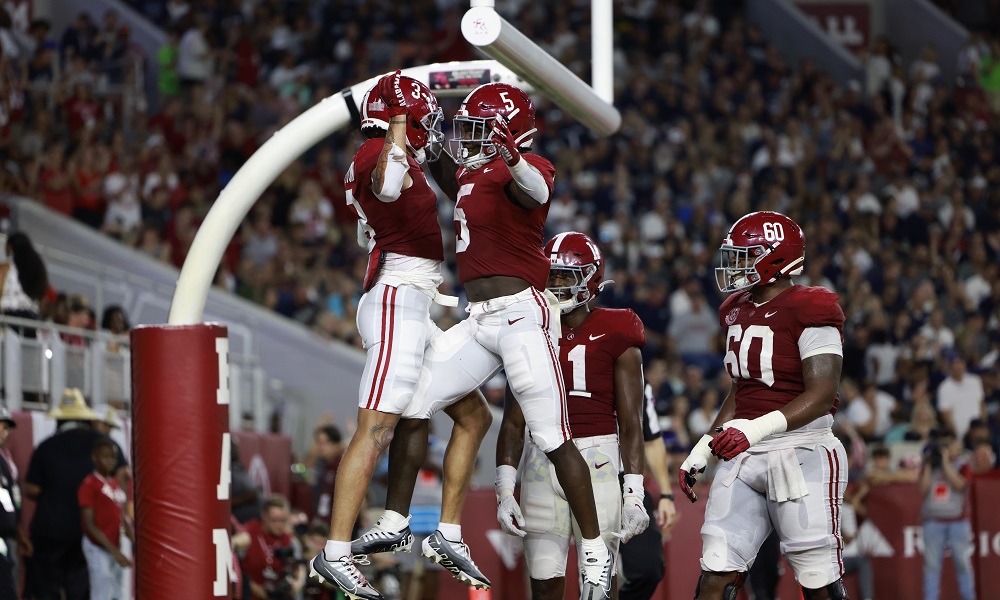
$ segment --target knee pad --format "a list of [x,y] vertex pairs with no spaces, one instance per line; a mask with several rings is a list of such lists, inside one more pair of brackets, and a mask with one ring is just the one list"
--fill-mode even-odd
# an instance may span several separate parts
[[[849,600],[842,578],[841,578],[821,588],[813,589],[802,587],[803,596],[805,600]],[[826,591],[825,595],[820,593]]]
[[[736,600],[745,580],[746,572],[737,572],[734,581],[726,585],[723,589],[721,600]],[[695,592],[695,600],[714,600],[716,599],[700,599],[700,591],[702,580],[707,573],[703,571],[699,578]]]

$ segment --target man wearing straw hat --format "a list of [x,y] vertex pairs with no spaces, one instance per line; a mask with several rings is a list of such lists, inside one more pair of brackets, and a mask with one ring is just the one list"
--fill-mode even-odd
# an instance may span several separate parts
[[75,388],[66,390],[61,403],[48,414],[57,421],[57,430],[54,435],[42,441],[32,455],[23,489],[24,495],[38,502],[30,527],[33,553],[26,562],[26,576],[27,596],[36,600],[59,600],[64,591],[66,600],[86,600],[89,596],[89,581],[86,561],[82,548],[82,530],[76,492],[84,478],[93,471],[92,450],[96,440],[105,436],[91,428],[91,422],[101,419],[87,404],[81,392]]

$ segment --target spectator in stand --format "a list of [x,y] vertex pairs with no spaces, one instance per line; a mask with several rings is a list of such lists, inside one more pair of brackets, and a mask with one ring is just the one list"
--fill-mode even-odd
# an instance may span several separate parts
[[[28,235],[22,232],[14,232],[4,239],[0,236],[4,244],[3,259],[0,266],[0,313],[9,316],[36,320],[41,318],[40,305],[46,293],[49,284],[46,265],[42,258],[35,249]],[[35,338],[35,329],[24,329],[24,335]],[[23,331],[18,327],[14,327],[14,331]]]
[[276,597],[297,597],[305,583],[305,567],[299,562],[302,557],[301,548],[296,548],[289,524],[290,516],[290,506],[287,500],[279,495],[272,495],[263,505],[259,518],[249,521],[245,527],[251,541],[241,562],[243,573],[250,583],[252,598],[265,600]]
[[241,461],[237,438],[231,438],[232,514],[240,523],[245,523],[260,516],[262,511],[263,503],[260,487],[253,482],[248,471],[243,465]]
[[916,481],[919,474],[911,469],[896,470],[891,463],[891,453],[889,449],[883,446],[878,446],[872,452],[872,459],[865,477],[865,483],[873,486],[890,484],[895,483],[912,483]]
[[975,596],[972,557],[974,550],[974,540],[969,514],[968,493],[972,475],[969,458],[962,454],[962,449],[954,430],[940,429],[925,453],[918,486],[923,499],[921,514],[923,525],[924,557],[924,600],[937,600],[940,593],[941,566],[946,548],[950,550],[958,581],[961,600],[974,600]]
[[948,356],[948,376],[939,386],[937,392],[937,407],[943,423],[961,439],[965,434],[973,420],[978,418],[986,422],[986,416],[984,400],[985,396],[982,380],[978,375],[968,372],[965,357],[958,353],[953,353]]
[[95,442],[104,437],[89,426],[98,417],[87,405],[79,390],[67,389],[61,404],[49,414],[57,421],[57,433],[41,442],[32,455],[23,487],[24,496],[36,502],[36,509],[30,527],[33,552],[26,562],[26,595],[35,600],[60,600],[65,593],[65,600],[86,600],[89,595],[89,580],[86,560],[81,544],[83,534],[77,492],[82,482],[94,469],[92,454]]
[[186,31],[180,39],[177,63],[177,72],[182,88],[191,91],[194,87],[206,84],[213,74],[213,52],[207,38],[211,24],[207,16],[201,15],[195,18],[195,24]]
[[313,515],[318,518],[329,519],[337,473],[344,450],[344,446],[339,429],[332,425],[328,424],[319,426],[315,431],[313,438],[313,445],[309,453],[313,458],[314,485],[313,496]]
[[20,524],[20,516],[22,507],[18,468],[6,444],[12,431],[17,425],[8,409],[4,406],[0,406],[0,461],[0,544],[4,544],[4,551],[0,553],[0,597],[15,598],[20,576],[18,561],[19,548],[27,555],[31,555],[32,551],[31,543]]
[[892,426],[892,414],[896,407],[896,399],[881,389],[872,381],[864,384],[860,395],[850,399],[846,412],[846,416],[856,428],[859,434],[867,440],[882,439]]
[[980,475],[990,473],[995,473],[997,469],[997,457],[991,444],[988,440],[981,440],[974,445],[971,454],[970,465],[974,475]]
[[115,445],[108,437],[100,437],[94,443],[92,457],[94,469],[80,484],[77,495],[83,532],[82,544],[87,566],[90,588],[90,600],[117,600],[122,597],[123,569],[132,565],[131,560],[120,551],[120,540],[123,528],[128,537],[134,544],[134,534],[130,523],[124,517],[124,510],[127,498],[125,493],[114,474],[119,458]]
[[181,92],[180,83],[178,74],[179,44],[180,36],[178,30],[173,27],[168,27],[166,42],[157,50],[157,62],[159,70],[158,89],[162,97],[167,98],[178,96]]

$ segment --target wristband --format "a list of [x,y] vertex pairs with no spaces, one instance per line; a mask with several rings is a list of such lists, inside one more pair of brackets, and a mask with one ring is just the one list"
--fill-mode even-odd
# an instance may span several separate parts
[[624,474],[624,487],[623,496],[633,496],[642,497],[644,493],[643,479],[643,475],[639,474]]
[[660,497],[661,500],[666,499],[673,501],[674,499],[674,495],[673,493],[669,493],[667,494],[661,494]]
[[512,496],[516,483],[517,469],[510,465],[500,465],[496,467],[496,475],[495,486],[498,497],[505,492]]

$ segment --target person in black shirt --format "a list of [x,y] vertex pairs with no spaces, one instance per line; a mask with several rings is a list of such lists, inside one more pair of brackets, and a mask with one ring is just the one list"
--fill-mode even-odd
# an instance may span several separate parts
[[41,442],[32,455],[23,489],[24,495],[37,502],[35,514],[30,526],[30,533],[34,551],[26,562],[26,596],[38,600],[60,600],[64,591],[66,600],[87,600],[89,596],[89,581],[86,561],[82,548],[82,533],[77,491],[82,481],[94,468],[91,456],[95,441],[105,436],[91,428],[91,422],[100,418],[88,407],[79,390],[71,389],[66,391],[62,404],[49,414],[57,420],[57,433]]
[[[21,502],[17,479],[5,456],[0,456],[0,598],[17,598],[17,588],[14,572],[16,561],[18,527],[20,515]],[[6,407],[0,407],[0,448],[4,444],[10,431],[16,424]]]

